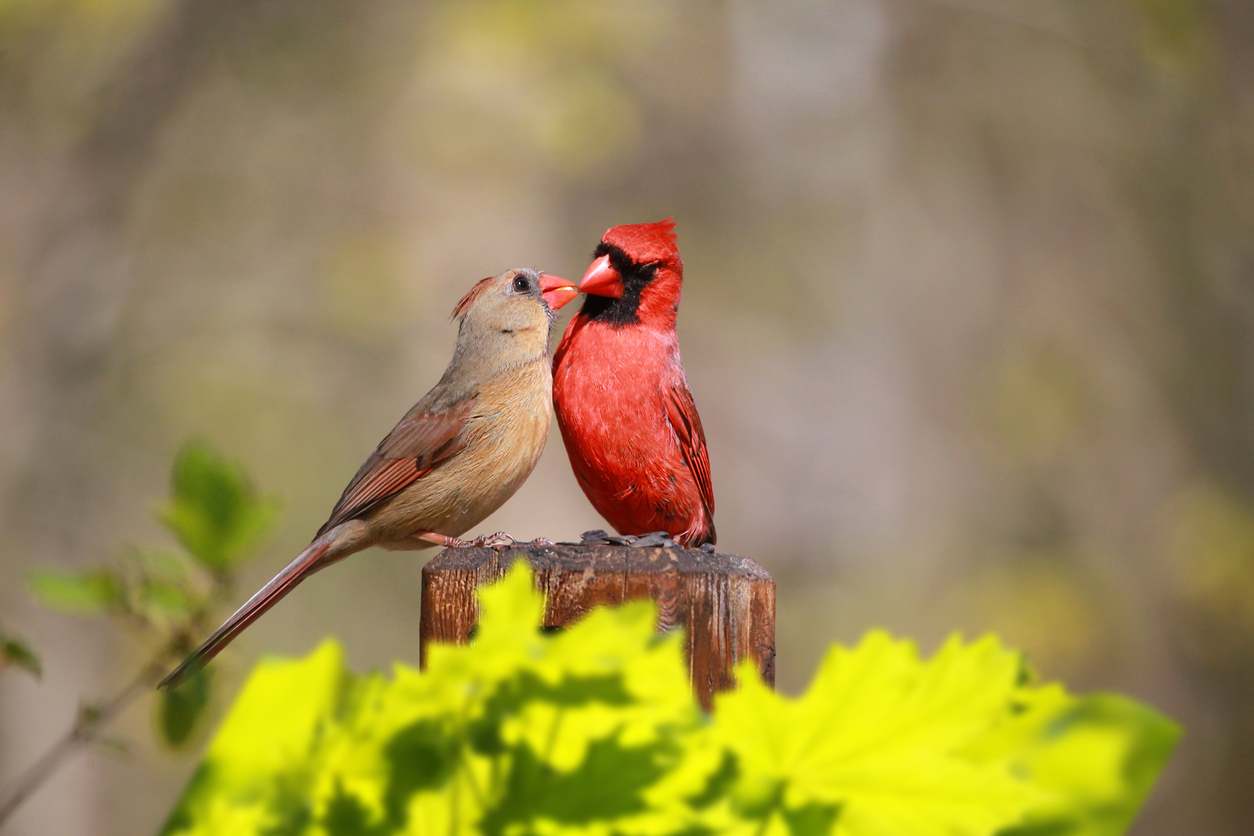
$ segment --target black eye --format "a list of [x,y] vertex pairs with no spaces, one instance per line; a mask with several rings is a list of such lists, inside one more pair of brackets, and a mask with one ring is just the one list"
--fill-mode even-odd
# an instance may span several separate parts
[[515,293],[527,293],[531,288],[531,284],[527,277],[519,275],[514,278],[512,286]]

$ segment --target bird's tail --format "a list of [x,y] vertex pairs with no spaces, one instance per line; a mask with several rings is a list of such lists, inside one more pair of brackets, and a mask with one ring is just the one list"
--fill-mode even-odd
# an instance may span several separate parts
[[318,537],[299,555],[242,606],[216,630],[185,660],[158,684],[158,689],[175,687],[194,671],[204,666],[241,632],[307,577],[344,555],[336,554],[327,559],[334,543],[336,531],[334,529]]

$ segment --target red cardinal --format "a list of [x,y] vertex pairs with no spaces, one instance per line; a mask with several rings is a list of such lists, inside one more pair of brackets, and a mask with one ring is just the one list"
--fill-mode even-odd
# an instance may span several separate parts
[[687,548],[715,542],[714,502],[705,437],[683,370],[676,331],[676,318],[681,296],[682,267],[671,218],[657,223],[617,226],[605,232],[578,290],[590,294],[569,324],[554,356],[554,403],[556,418],[577,480],[595,509],[621,534],[641,534],[664,530]]

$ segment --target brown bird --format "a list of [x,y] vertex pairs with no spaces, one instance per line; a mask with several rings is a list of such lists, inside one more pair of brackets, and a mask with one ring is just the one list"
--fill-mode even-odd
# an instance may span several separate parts
[[578,295],[573,282],[524,268],[479,281],[456,306],[452,316],[461,321],[454,356],[440,381],[407,413],[360,468],[309,546],[235,613],[157,687],[176,686],[195,667],[203,666],[237,635],[309,575],[352,554],[372,546],[402,550],[512,542],[512,538],[500,533],[468,542],[456,538],[499,508],[530,475],[544,448],[552,413],[549,349],[554,311]]

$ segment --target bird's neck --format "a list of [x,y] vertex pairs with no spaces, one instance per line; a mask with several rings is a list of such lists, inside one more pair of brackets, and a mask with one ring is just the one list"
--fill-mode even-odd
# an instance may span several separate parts
[[547,365],[552,324],[550,320],[519,328],[510,329],[462,327],[451,368],[464,369],[466,374],[475,376],[479,379],[497,372],[515,370],[535,364]]

